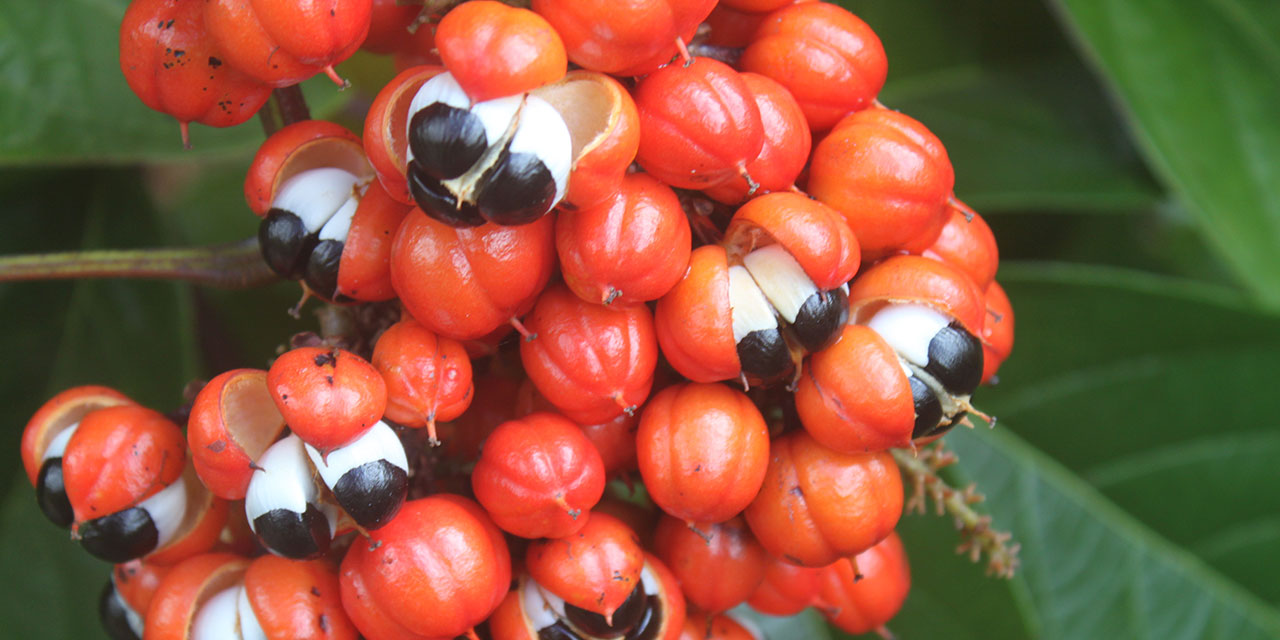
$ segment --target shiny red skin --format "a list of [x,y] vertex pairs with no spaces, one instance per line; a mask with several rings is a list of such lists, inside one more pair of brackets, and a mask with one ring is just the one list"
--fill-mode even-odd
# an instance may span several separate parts
[[246,177],[244,188],[246,200],[251,210],[259,217],[265,217],[271,208],[276,192],[283,183],[301,171],[328,166],[344,169],[357,176],[368,176],[371,172],[360,138],[341,125],[324,120],[305,120],[285,126],[274,133],[259,146]]
[[984,366],[982,383],[989,382],[1012,351],[1014,343],[1014,333],[1015,327],[1014,312],[1009,299],[1003,288],[997,281],[993,280],[986,290],[984,298],[987,310],[979,337],[983,344]]
[[136,559],[125,563],[114,565],[111,578],[114,588],[120,599],[134,611],[140,614],[145,614],[160,584],[172,567],[160,565]]
[[607,421],[644,404],[652,387],[658,352],[656,336],[649,307],[639,303],[604,306],[583,301],[561,284],[553,284],[542,293],[532,311],[524,320],[525,328],[535,336],[520,343],[521,360],[527,374],[541,393],[567,417],[581,425]]
[[198,393],[192,405],[187,424],[187,435],[193,463],[202,483],[216,495],[227,500],[244,499],[253,471],[252,464],[278,438],[285,428],[285,420],[274,403],[266,383],[266,371],[254,369],[233,369],[214,377]]
[[883,46],[874,31],[858,17],[837,5],[823,2],[790,5],[774,11],[761,23],[738,63],[742,70],[768,76],[785,86],[799,103],[813,132],[827,131],[847,114],[871,106],[886,79],[888,62]]
[[658,393],[644,408],[637,434],[637,455],[640,471],[652,500],[667,513],[686,522],[723,522],[740,513],[755,497],[765,477],[770,448],[768,429],[759,410],[744,393],[720,384],[689,383],[671,386]]
[[795,431],[773,440],[768,474],[759,494],[744,514],[758,540],[771,554],[805,566],[815,567],[828,565],[841,557],[859,553],[869,548],[892,532],[902,512],[903,488],[900,474],[891,454],[887,451],[867,454],[841,454],[820,445],[804,431]]
[[576,533],[561,539],[533,541],[528,547],[525,558],[526,571],[541,585],[570,604],[608,617],[617,609],[638,584],[645,557],[636,533],[615,517],[603,513],[591,512],[585,525]]
[[960,322],[971,333],[978,337],[985,321],[986,313],[983,293],[965,273],[945,263],[920,256],[900,255],[885,259],[864,270],[850,286],[849,298],[850,308],[849,321],[861,323],[866,321],[886,303],[912,303],[930,306]]
[[772,556],[766,564],[763,581],[747,600],[747,604],[760,613],[775,616],[789,616],[798,614],[808,607],[817,604],[820,598],[824,568],[804,567]]
[[[640,412],[624,413],[610,420],[591,424],[577,424],[595,447],[602,459],[607,476],[611,477],[621,473],[637,469],[636,450],[636,435]],[[516,393],[516,416],[523,416],[538,412],[557,412],[557,408],[539,392],[531,380],[526,377]]]
[[130,88],[150,108],[170,115],[178,120],[183,130],[183,142],[187,142],[186,125],[192,121],[216,127],[234,126],[252,117],[270,96],[270,87],[224,64],[220,48],[205,27],[203,3],[172,0],[133,0],[126,11],[120,27],[120,67]]
[[678,578],[685,600],[703,611],[714,612],[726,611],[747,600],[762,581],[769,556],[756,540],[743,519],[736,517],[719,524],[705,523],[690,524],[677,518],[666,516],[659,521],[655,534],[654,551]]
[[654,324],[662,354],[677,372],[694,382],[713,382],[737,378],[742,373],[732,329],[732,318],[729,303],[728,266],[725,248],[715,245],[705,245],[692,251],[684,277],[657,303],[654,314]]
[[559,212],[556,223],[556,242],[560,265],[566,284],[583,300],[599,304],[643,302],[660,298],[679,282],[688,266],[691,249],[691,229],[677,197],[669,187],[643,172],[624,176],[619,190],[613,197],[595,206]]
[[874,259],[902,251],[920,251],[933,242],[945,224],[955,179],[952,165],[940,140],[919,122],[901,113],[881,108],[872,108],[846,115],[814,148],[806,188],[809,194],[842,213],[859,240],[865,259]]
[[137,405],[120,405],[102,408],[85,415],[68,442],[62,458],[64,487],[77,523],[111,514],[132,507],[171,484],[180,476],[186,464],[186,441],[179,427],[159,412]]
[[707,16],[716,4],[715,0],[642,0],[620,3],[609,0],[533,0],[531,7],[553,25],[562,38],[570,61],[584,68],[619,76],[641,75],[652,72],[671,60],[679,52],[675,39],[691,40],[698,26]]
[[[511,567],[508,549],[500,531],[476,503],[456,495],[436,494],[425,498],[407,501],[396,516],[387,525],[369,533],[370,543],[356,542],[350,547],[339,571],[343,605],[362,634],[368,637],[454,637],[468,632],[495,611],[510,586]],[[381,629],[394,629],[395,635],[381,633]]]
[[386,383],[387,399],[384,417],[403,426],[429,429],[430,437],[436,438],[435,422],[455,420],[470,406],[474,395],[471,361],[460,342],[438,336],[412,318],[405,318],[384,331],[375,344],[371,362]]
[[896,533],[892,533],[884,540],[852,559],[842,559],[823,571],[822,605],[821,610],[828,621],[846,632],[854,634],[866,633],[882,627],[901,609],[910,589],[910,571],[904,546]]
[[541,16],[530,10],[511,6],[492,0],[470,0],[451,9],[438,23],[434,38],[441,60],[474,103],[523,93],[562,78],[567,70],[567,59],[563,42],[554,28]]
[[[395,53],[409,46],[414,36],[407,28],[414,23],[422,9],[421,5],[411,4],[403,4],[398,0],[372,0],[369,31],[360,49],[377,54],[386,55]],[[420,25],[420,30],[431,31],[431,24]]]
[[535,413],[501,424],[486,440],[471,477],[472,487],[477,499],[498,526],[509,533],[526,538],[561,538],[577,532],[586,524],[588,514],[604,493],[605,471],[602,459],[591,442],[576,424],[555,413]]
[[[491,372],[473,375],[474,396],[470,406],[454,421],[437,424],[437,431],[441,441],[440,450],[446,456],[471,461],[479,457],[483,443],[488,436],[499,424],[518,417],[523,414],[517,411],[518,393],[522,386],[520,380],[510,375]],[[546,408],[551,409],[549,403]]]
[[813,141],[809,128],[799,104],[785,87],[768,77],[753,73],[741,73],[740,77],[748,87],[760,112],[764,135],[761,150],[754,160],[747,163],[746,171],[758,185],[753,195],[743,175],[734,175],[722,184],[706,189],[707,195],[720,202],[728,204],[739,204],[750,196],[791,189],[808,161]]
[[520,226],[502,226],[491,224],[461,229],[442,224],[415,210],[408,215],[397,233],[392,252],[392,282],[404,306],[423,325],[443,336],[459,340],[480,338],[527,312],[549,280],[555,265],[554,216],[544,216],[532,223]]
[[145,621],[143,637],[149,640],[188,640],[191,625],[202,604],[209,598],[239,583],[251,560],[229,553],[207,553],[188,558],[171,569],[158,586],[145,613],[141,612]]
[[860,325],[845,325],[839,340],[832,346],[811,355],[806,362],[795,393],[796,410],[805,429],[818,442],[831,449],[845,453],[882,451],[892,447],[903,447],[909,445],[915,421],[915,408],[909,380],[895,351],[873,329]]
[[86,415],[94,410],[111,406],[134,404],[132,400],[120,392],[108,387],[95,385],[85,385],[68,389],[58,393],[44,403],[32,416],[24,428],[20,449],[24,469],[32,486],[36,486],[45,451],[51,441],[64,430],[81,421]]
[[327,560],[296,561],[268,554],[257,558],[250,564],[243,577],[243,586],[257,621],[270,640],[354,640],[359,633],[342,607],[338,576],[335,567]]
[[[689,65],[675,64],[660,69],[641,80],[633,92],[640,119],[641,132],[636,161],[650,174],[673,187],[691,189],[702,189],[718,185],[745,171],[748,164],[759,156],[764,140],[764,128],[754,95],[737,71],[725,64],[708,58],[695,58]],[[680,149],[681,153],[672,153],[672,149]]]
[[970,211],[966,217],[967,208],[963,209],[959,205],[951,208],[948,219],[938,237],[921,255],[947,263],[964,272],[981,289],[985,289],[994,279],[998,266],[998,248],[994,234],[981,215]]
[[393,62],[396,72],[402,72],[416,66],[428,65],[437,66],[443,65],[435,48],[434,36],[435,30],[432,24],[428,23],[423,25],[410,35],[410,39],[401,46],[393,53]]
[[724,613],[716,614],[712,616],[702,611],[694,611],[687,614],[683,630],[680,636],[680,640],[762,640],[757,635],[741,624],[733,617]]
[[740,255],[777,241],[795,258],[819,290],[833,290],[852,280],[860,265],[861,254],[859,242],[838,211],[794,191],[762,195],[751,199],[736,211],[726,231],[724,245]]
[[351,443],[380,420],[387,404],[387,388],[382,376],[369,362],[348,351],[315,347],[302,347],[287,352],[279,357],[268,370],[267,383],[277,407],[291,430],[305,442],[323,452]]
[[390,274],[390,256],[395,234],[403,220],[412,209],[410,205],[403,204],[390,197],[378,181],[373,181],[368,187],[360,202],[352,220],[344,246],[338,273],[337,290],[340,295],[363,302],[376,302],[389,300],[395,297]]
[[332,66],[350,57],[362,44],[369,30],[372,10],[372,0],[316,0],[304,3],[287,2],[280,0],[206,0],[204,12],[207,28],[228,63],[243,73],[273,87],[283,87],[298,83],[322,71],[332,72]]

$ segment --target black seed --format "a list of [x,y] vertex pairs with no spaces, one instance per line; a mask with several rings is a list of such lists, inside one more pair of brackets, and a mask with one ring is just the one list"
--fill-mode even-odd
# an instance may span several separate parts
[[359,525],[368,529],[376,529],[387,523],[398,511],[406,498],[408,482],[406,471],[384,459],[363,464],[344,473],[332,490],[339,504]]
[[327,518],[313,504],[308,504],[305,512],[301,514],[283,508],[270,510],[254,519],[254,529],[258,538],[269,551],[286,558],[302,560],[316,558],[327,552],[331,535]]
[[144,556],[154,550],[158,543],[158,532],[150,515],[144,508],[136,506],[82,523],[78,528],[81,544],[91,555],[115,564],[123,563]]
[[913,439],[932,435],[938,428],[943,416],[942,408],[939,400],[933,391],[921,380],[915,374],[908,377],[912,393],[915,413],[916,417],[912,434]]
[[647,599],[642,618],[631,631],[626,634],[625,640],[656,640],[662,630],[664,616],[662,600],[656,595],[650,595]]
[[749,377],[758,380],[760,385],[768,385],[786,378],[793,371],[794,365],[790,352],[778,328],[772,328],[750,332],[739,341],[736,346],[742,370]]
[[527,224],[535,221],[550,211],[555,202],[556,184],[548,168],[537,155],[526,153],[512,153],[504,150],[495,164],[480,178],[476,201],[481,216],[494,223],[509,226]]
[[109,578],[99,597],[98,610],[100,621],[108,637],[114,640],[139,640],[139,636],[129,624],[128,610],[123,602],[116,594],[113,581]]
[[337,240],[322,240],[314,248],[307,259],[304,276],[306,283],[313,291],[326,298],[332,300],[336,294],[339,267],[345,242]]
[[63,528],[68,528],[74,520],[74,514],[65,491],[62,470],[62,457],[48,458],[42,465],[37,476],[36,493],[37,501],[42,511],[47,518],[56,525]]
[[608,624],[601,614],[586,610],[566,602],[564,606],[566,619],[576,628],[592,636],[601,638],[623,637],[640,623],[645,613],[647,599],[643,589],[643,583],[638,583],[626,599],[615,611],[612,618],[613,625]]
[[972,394],[981,381],[983,365],[983,352],[981,342],[957,322],[953,321],[933,336],[928,347],[928,363],[923,369],[935,378],[946,390],[954,395],[964,396]]
[[479,160],[488,147],[484,126],[476,115],[467,110],[436,102],[420,110],[411,117],[409,128],[409,144],[416,162],[424,173],[439,180],[455,178],[463,174]]
[[558,620],[553,624],[538,630],[538,640],[585,640],[568,626],[564,621]]
[[841,329],[847,320],[848,306],[847,294],[840,288],[824,292],[817,292],[809,297],[799,309],[792,327],[801,345],[809,352],[819,351],[830,345],[840,333]]
[[425,174],[415,160],[408,164],[407,177],[411,194],[421,210],[433,219],[450,226],[458,228],[480,226],[486,222],[474,204],[466,203],[459,203],[456,195],[443,186],[440,181]]
[[260,224],[258,233],[261,252],[265,261],[272,270],[283,277],[296,280],[302,276],[307,257],[317,242],[316,238],[308,232],[302,220],[293,213],[282,209],[272,208]]

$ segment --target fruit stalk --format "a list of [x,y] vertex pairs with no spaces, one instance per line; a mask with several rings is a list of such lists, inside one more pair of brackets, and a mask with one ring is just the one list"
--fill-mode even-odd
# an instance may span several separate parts
[[198,247],[77,251],[0,257],[0,282],[88,278],[128,278],[174,280],[231,289],[248,288],[263,285],[277,279],[261,259],[257,237],[231,243]]

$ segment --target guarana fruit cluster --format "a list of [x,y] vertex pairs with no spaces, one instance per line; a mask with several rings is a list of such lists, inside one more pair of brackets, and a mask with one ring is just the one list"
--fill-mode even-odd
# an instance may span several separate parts
[[[42,511],[93,555],[116,565],[99,605],[105,627],[114,638],[491,638],[498,640],[749,638],[759,634],[725,612],[744,602],[767,615],[790,615],[812,607],[852,634],[879,629],[899,610],[910,582],[905,554],[894,530],[903,508],[903,482],[889,448],[921,446],[966,420],[975,388],[991,380],[1013,346],[1013,310],[996,280],[997,249],[989,227],[953,195],[954,175],[942,143],[920,123],[876,101],[888,67],[881,43],[866,23],[834,4],[785,0],[674,1],[534,0],[528,10],[485,0],[456,3],[443,16],[388,0],[133,0],[121,29],[121,66],[145,103],[186,122],[228,126],[253,115],[271,90],[325,71],[360,47],[394,55],[403,69],[372,101],[361,137],[333,123],[301,120],[265,140],[244,183],[267,265],[320,298],[342,305],[394,304],[396,318],[367,328],[370,340],[299,339],[265,369],[228,370],[204,384],[186,410],[166,416],[104,386],[76,387],[49,399],[26,426],[21,455]],[[614,477],[644,486],[630,502],[605,493]]]

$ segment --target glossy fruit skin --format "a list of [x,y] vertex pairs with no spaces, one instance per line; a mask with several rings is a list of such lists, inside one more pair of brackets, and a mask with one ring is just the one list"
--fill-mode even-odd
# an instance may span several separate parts
[[900,251],[922,250],[935,240],[947,220],[949,199],[954,185],[954,172],[942,142],[919,122],[901,113],[881,108],[871,108],[845,116],[814,148],[806,190],[814,197],[842,213],[859,240],[865,259],[874,259]]
[[964,203],[958,203],[957,207],[952,207],[947,221],[938,237],[921,255],[950,264],[963,272],[981,289],[985,290],[994,279],[998,266],[998,247],[993,233],[981,215],[972,212],[966,217],[967,206],[962,209]]
[[134,560],[113,566],[111,576],[115,591],[130,608],[142,615],[146,612],[160,584],[172,567],[164,565],[158,565],[140,560]]
[[[786,190],[792,187],[808,160],[813,142],[809,127],[799,104],[787,89],[773,79],[754,73],[741,73],[740,77],[750,92],[760,113],[764,136],[761,149],[755,158],[746,164],[746,171],[758,184],[756,195]],[[735,175],[719,185],[705,189],[706,193],[715,200],[728,204],[737,204],[747,199],[751,189],[742,175]]]
[[768,615],[785,617],[798,614],[808,607],[816,604],[820,598],[824,568],[804,567],[772,556],[766,564],[763,580],[747,601],[748,605],[758,612]]
[[[440,450],[446,456],[468,461],[474,460],[480,456],[482,444],[497,426],[532,411],[521,413],[517,408],[521,381],[513,376],[501,373],[489,372],[474,375],[473,381],[474,389],[473,400],[470,407],[455,420],[436,425],[441,443]],[[544,409],[551,410],[549,403]]]
[[755,539],[745,521],[739,516],[721,523],[698,523],[693,525],[672,516],[664,516],[659,522],[655,533],[654,550],[680,581],[682,591],[687,601],[704,611],[715,612],[726,611],[747,600],[763,580],[768,555]]
[[766,478],[759,494],[744,514],[758,540],[771,554],[805,566],[815,567],[827,565],[839,558],[864,551],[888,535],[894,528],[902,512],[903,492],[900,474],[890,452],[842,454],[822,446],[804,431],[795,431],[775,439],[771,446],[771,458]]
[[[764,131],[759,109],[751,91],[736,70],[723,63],[707,58],[695,58],[689,65],[669,65],[644,78],[633,91],[640,119],[641,135],[636,160],[647,172],[673,187],[691,189],[701,189],[716,186],[745,171],[747,165],[759,155],[764,139]],[[671,153],[672,149],[682,149],[680,154]]]
[[244,188],[246,200],[251,210],[260,217],[266,216],[281,185],[302,171],[327,166],[343,169],[363,180],[372,175],[361,140],[343,126],[324,120],[305,120],[285,126],[274,133],[259,146],[246,177]]
[[603,495],[605,480],[604,464],[596,448],[577,425],[554,413],[536,413],[499,425],[487,439],[471,477],[472,487],[478,500],[500,528],[514,535],[526,538],[561,538],[574,534],[586,525],[590,511]]
[[391,198],[379,182],[373,181],[365,192],[354,216],[345,242],[337,275],[336,292],[338,296],[363,302],[376,302],[389,300],[395,297],[390,274],[390,256],[395,234],[403,220],[413,208]]
[[655,300],[669,291],[682,277],[688,265],[691,248],[691,230],[678,199],[670,188],[646,174],[637,173],[625,176],[619,190],[611,199],[598,205],[574,211],[560,211],[556,223],[557,249],[566,284],[582,299],[593,303],[618,304]]
[[435,421],[451,421],[462,414],[471,404],[475,389],[472,379],[471,362],[460,342],[438,336],[412,318],[405,318],[386,330],[375,345],[371,362],[386,382],[387,392],[386,418],[401,425],[414,428],[428,427],[431,437],[435,439]]
[[[568,124],[596,124],[580,128],[597,132],[595,136],[578,135],[573,141],[573,162],[566,194],[560,205],[561,211],[595,206],[608,201],[620,188],[637,153],[640,137],[639,114],[630,93],[616,80],[602,73],[583,70],[571,70],[561,81],[533,93],[546,100],[566,117]],[[576,92],[589,89],[598,95],[575,102]]]
[[324,452],[350,443],[370,428],[381,418],[387,403],[386,385],[378,371],[364,359],[348,351],[315,347],[303,347],[284,353],[273,363],[267,374],[267,384],[274,400],[290,429],[307,443]]
[[441,65],[422,65],[408,68],[400,72],[379,91],[370,107],[365,119],[363,133],[363,146],[383,188],[394,200],[407,205],[415,205],[413,197],[410,193],[406,177],[407,165],[406,152],[408,148],[407,132],[409,116],[409,106],[414,96],[424,83],[445,70]]
[[723,246],[705,245],[692,251],[684,277],[657,303],[654,315],[654,324],[662,354],[681,375],[695,382],[714,382],[739,377],[741,366],[734,339],[729,301],[727,255]]
[[45,453],[51,441],[64,430],[79,423],[87,414],[97,409],[119,405],[136,404],[131,399],[115,389],[97,385],[84,385],[70,388],[60,392],[45,402],[32,416],[24,428],[20,449],[23,465],[32,486],[36,486]]
[[[576,424],[595,447],[602,459],[607,477],[612,477],[625,472],[637,469],[636,450],[636,435],[639,419],[639,412],[624,413],[610,420],[591,424]],[[558,412],[557,408],[539,392],[531,380],[525,377],[515,394],[515,416],[524,416],[539,412]]]
[[397,233],[392,252],[392,282],[402,302],[416,320],[439,335],[459,340],[480,338],[528,311],[548,281],[555,264],[554,237],[554,217],[546,216],[530,224],[514,227],[486,224],[479,227],[458,229],[433,220],[415,211],[408,215]]
[[607,421],[644,404],[652,387],[658,352],[651,313],[644,304],[615,304],[608,307],[583,301],[561,284],[553,284],[545,290],[524,323],[534,337],[520,343],[521,360],[527,373],[542,394],[568,418],[583,425]]
[[569,60],[586,69],[622,76],[640,75],[652,72],[672,59],[677,53],[676,39],[690,40],[697,28],[716,4],[714,0],[643,0],[621,4],[607,0],[533,0],[531,7],[550,22],[563,39]]
[[827,620],[844,631],[854,634],[866,633],[881,627],[899,611],[909,592],[911,579],[905,549],[895,531],[874,546],[851,559],[843,559],[823,570],[822,611]]
[[188,640],[191,624],[204,601],[225,589],[235,586],[241,579],[251,560],[229,553],[207,553],[192,557],[182,562],[169,571],[156,590],[145,616],[145,629],[143,637],[149,640]]
[[686,522],[722,522],[741,512],[755,497],[765,477],[770,448],[768,429],[759,410],[744,393],[720,384],[689,383],[670,386],[659,393],[644,407],[637,436],[637,455],[641,474],[652,499],[667,513]]
[[186,464],[186,442],[179,427],[158,411],[135,405],[120,405],[99,409],[85,415],[68,443],[63,458],[63,473],[66,492],[78,523],[112,514],[131,507],[168,486],[180,476]]
[[325,638],[336,640],[355,640],[357,631],[342,607],[339,583],[336,567],[326,560],[300,561],[289,560],[268,554],[257,558],[250,564],[243,577],[243,587],[257,621],[270,640],[284,640],[288,639],[309,640]]
[[231,66],[265,84],[281,88],[298,83],[324,70],[337,82],[341,84],[331,67],[349,57],[362,45],[369,29],[372,10],[372,0],[325,0],[300,4],[275,0],[208,0],[205,4],[204,15],[208,29]]
[[645,556],[636,533],[619,520],[606,514],[592,512],[587,518],[587,523],[577,532],[565,538],[534,541],[528,547],[525,558],[526,571],[541,585],[570,604],[607,617],[622,604],[639,583]]
[[760,636],[746,627],[731,615],[725,613],[710,615],[701,611],[693,611],[686,616],[684,628],[679,640],[760,640]]
[[[412,4],[401,4],[396,0],[372,0],[369,31],[360,49],[382,55],[393,54],[411,46],[414,34],[409,33],[408,28],[418,17],[423,8]],[[430,32],[430,24],[422,27]]]
[[834,450],[846,453],[878,451],[909,445],[915,421],[915,410],[911,386],[896,353],[874,330],[861,325],[845,325],[839,340],[831,348],[809,355],[795,393],[796,409],[807,432],[820,443]]
[[270,96],[271,88],[227,65],[216,43],[206,30],[202,3],[176,0],[134,0],[127,9],[120,28],[120,67],[130,88],[150,108],[173,116],[183,129],[183,142],[187,142],[186,125],[193,121],[216,127],[234,126],[252,117]]
[[438,24],[435,35],[435,43],[445,67],[451,71],[466,93],[476,102],[523,93],[561,78],[567,70],[567,60],[563,42],[553,27],[541,16],[530,10],[513,7],[491,0],[472,0],[450,10]]
[[927,305],[956,320],[973,335],[979,335],[986,316],[984,297],[981,291],[966,274],[946,263],[918,256],[900,255],[885,259],[866,269],[850,286],[850,322],[864,322],[887,303],[904,302]]
[[[371,533],[372,544],[354,543],[341,564],[340,576],[343,605],[362,634],[371,637],[452,637],[465,633],[490,615],[506,595],[512,576],[507,546],[500,532],[476,503],[456,495],[438,494],[407,502],[389,524]],[[395,636],[378,633],[379,628],[396,630]]]
[[1015,321],[1012,305],[1002,286],[993,279],[985,293],[984,298],[987,310],[981,332],[979,335],[983,343],[984,362],[982,380],[984,384],[990,382],[1004,361],[1011,354],[1014,342]]
[[269,393],[266,382],[266,371],[254,369],[234,369],[215,376],[198,393],[191,408],[187,434],[193,463],[202,483],[216,495],[227,500],[243,499],[253,472],[252,465],[259,455],[284,432],[285,422]]
[[785,86],[798,101],[813,132],[828,131],[846,114],[869,107],[883,85],[887,74],[887,58],[879,38],[867,24],[848,11],[834,4],[814,2],[783,7],[772,13],[762,22],[740,60],[742,70],[768,76]]
[[761,195],[749,200],[736,211],[725,234],[724,245],[738,254],[746,254],[752,250],[775,242],[782,245],[801,266],[819,290],[834,290],[852,280],[858,271],[861,260],[860,245],[857,238],[838,212],[820,202],[793,191]]

